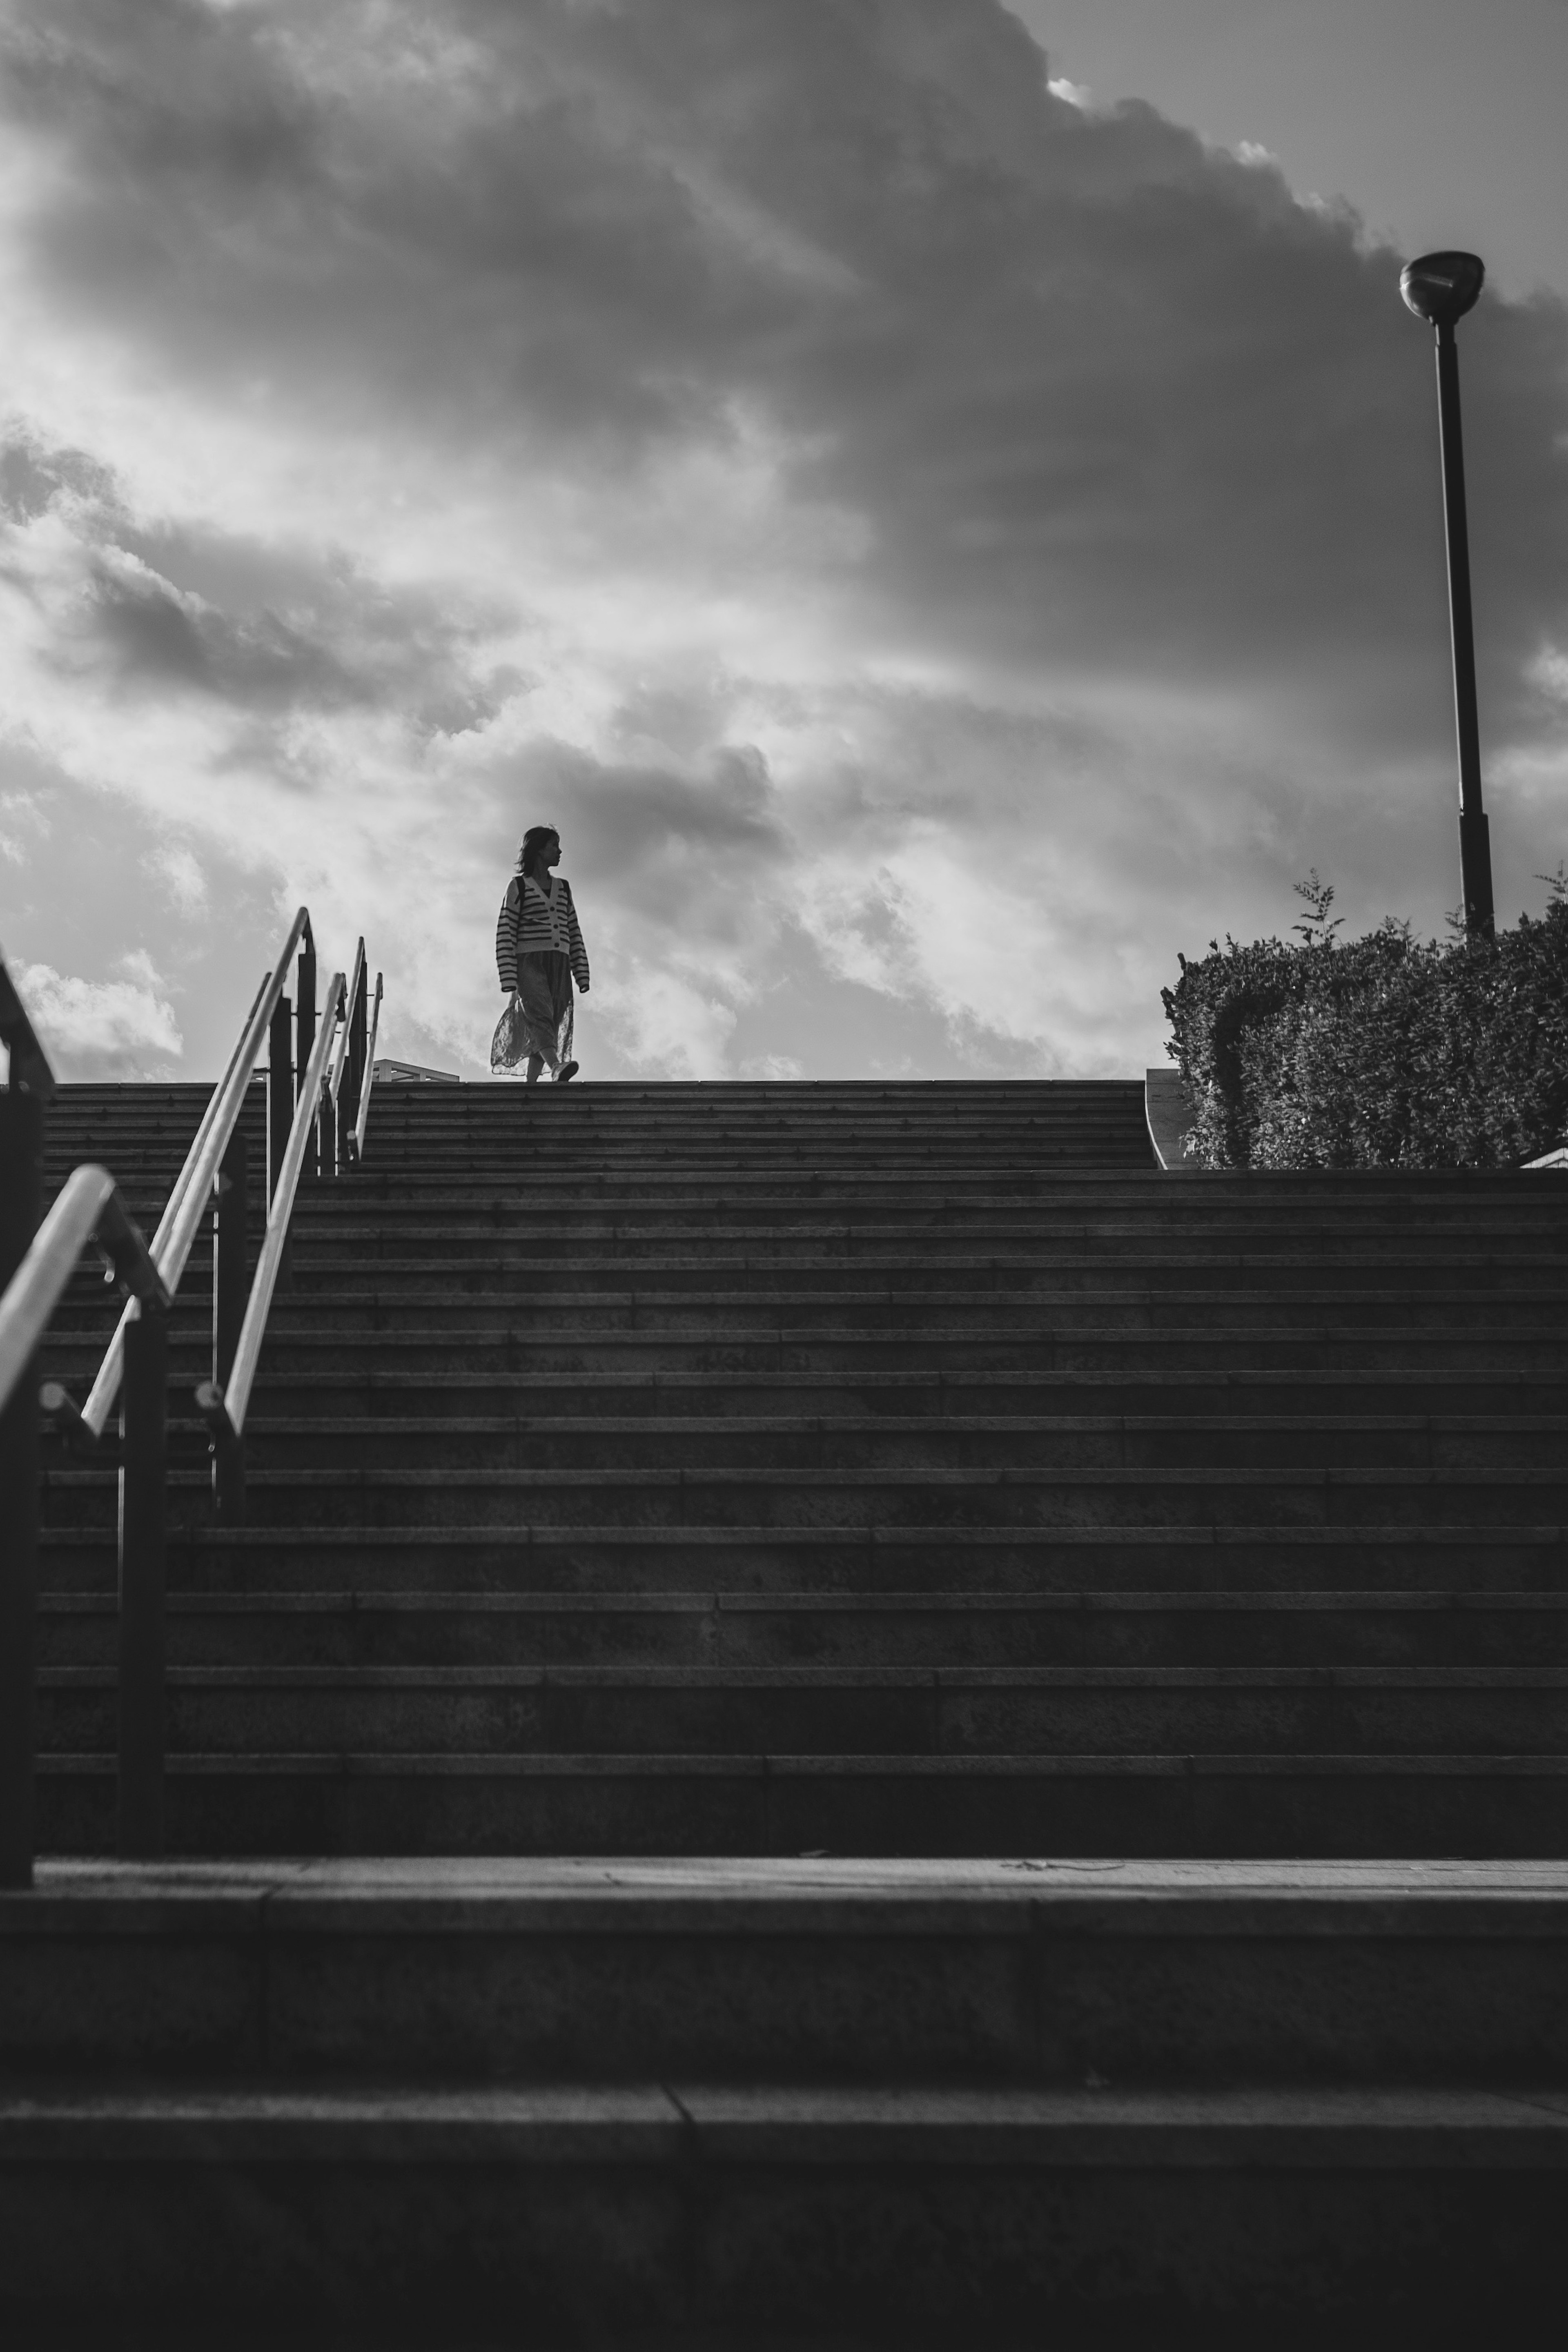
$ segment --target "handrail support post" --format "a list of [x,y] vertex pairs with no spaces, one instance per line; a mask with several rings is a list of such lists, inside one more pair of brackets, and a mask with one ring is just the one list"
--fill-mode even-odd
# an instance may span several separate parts
[[[248,1151],[245,1137],[237,1126],[220,1165],[214,1216],[213,1380],[220,1390],[227,1383],[234,1361],[247,1298],[246,1252],[247,1234]],[[212,1446],[214,1499],[217,1519],[227,1526],[245,1523],[245,1468],[242,1444],[215,1438]]]
[[[269,1206],[277,1186],[293,1117],[295,1088],[291,1053],[292,1007],[287,996],[282,996],[273,1012],[268,1035],[268,1160],[265,1202]],[[291,1277],[290,1254],[286,1247],[279,1276],[279,1287],[289,1288]]]
[[153,1300],[142,1300],[137,1316],[126,1326],[121,1417],[122,1462],[120,1475],[119,1749],[119,1853],[123,1859],[159,1860],[164,1850],[166,1456],[167,1313]]
[[[303,1091],[313,1048],[317,1026],[317,975],[313,934],[307,929],[297,966],[297,1034],[295,1073],[296,1094]],[[311,1174],[316,1171],[309,1151],[304,1173]]]
[[323,1177],[339,1174],[338,1125],[337,1106],[330,1087],[323,1084],[321,1096],[318,1121],[321,1173]]
[[368,1025],[368,972],[363,937],[359,940],[356,959],[356,982],[350,1012],[350,1033],[348,1068],[350,1116],[347,1124],[353,1129],[363,1088],[366,1057]]
[[227,1381],[243,1318],[246,1297],[246,1252],[248,1196],[248,1148],[243,1132],[237,1127],[221,1160],[214,1203],[213,1376],[221,1384]]
[[215,1432],[210,1442],[213,1462],[213,1484],[216,1515],[219,1523],[226,1527],[244,1527],[247,1517],[247,1491],[244,1440],[229,1431]]

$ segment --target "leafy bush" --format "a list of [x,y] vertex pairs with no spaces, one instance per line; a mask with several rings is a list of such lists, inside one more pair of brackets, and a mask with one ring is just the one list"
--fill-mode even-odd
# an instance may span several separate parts
[[1300,942],[1214,943],[1203,961],[1182,959],[1178,984],[1161,992],[1174,1034],[1168,1046],[1187,1084],[1197,1116],[1187,1146],[1210,1169],[1509,1167],[1557,1145],[1568,1122],[1568,882],[1559,871],[1545,917],[1487,940],[1418,941],[1393,918],[1363,940],[1340,945],[1329,909],[1333,894],[1314,874],[1298,888],[1311,911],[1296,928]]

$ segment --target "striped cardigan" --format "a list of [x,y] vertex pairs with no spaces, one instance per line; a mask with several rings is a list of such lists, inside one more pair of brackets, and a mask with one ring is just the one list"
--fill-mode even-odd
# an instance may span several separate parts
[[517,960],[520,954],[560,950],[568,955],[572,972],[579,989],[587,992],[590,982],[589,964],[568,881],[560,876],[555,878],[553,905],[535,882],[518,872],[510,881],[500,907],[496,933],[496,960],[500,987],[510,996],[517,988]]

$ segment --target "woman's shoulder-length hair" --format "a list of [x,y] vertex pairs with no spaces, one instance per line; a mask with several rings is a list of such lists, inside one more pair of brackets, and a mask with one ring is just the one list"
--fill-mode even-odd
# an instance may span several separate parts
[[553,825],[542,824],[528,828],[518,853],[517,871],[525,873],[529,870],[536,852],[552,841],[560,850],[560,838],[558,831]]

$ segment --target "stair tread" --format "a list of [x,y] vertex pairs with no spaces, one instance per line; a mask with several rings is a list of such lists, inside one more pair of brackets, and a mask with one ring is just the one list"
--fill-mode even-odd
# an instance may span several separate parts
[[1402,1933],[1429,1922],[1436,1932],[1479,1930],[1506,1915],[1537,1920],[1547,1933],[1568,1931],[1568,1861],[1561,1858],[1418,1858],[848,1857],[797,1856],[575,1857],[572,1856],[229,1858],[142,1864],[49,1857],[39,1862],[35,1890],[24,1900],[0,1890],[0,1937],[30,1937],[70,1924],[176,1918],[202,1907],[237,1911],[256,1933],[271,1934],[300,1921],[426,1918],[433,1928],[508,1924],[519,1916],[570,1924],[599,1918],[611,1927],[626,1914],[652,1925],[682,1926],[695,1914],[720,1923],[730,1908],[763,1906],[774,1916],[910,1911],[944,1933],[949,1916],[960,1931],[984,1932],[998,1906],[1090,1909],[1120,1919],[1130,1934],[1158,1918],[1200,1935],[1246,1905],[1295,1907],[1321,1932],[1367,1932]]
[[[552,1749],[332,1750],[172,1751],[164,1767],[171,1777],[273,1778],[283,1774],[417,1780],[424,1778],[600,1779],[673,1778],[965,1780],[973,1779],[1110,1777],[1184,1780],[1205,1778],[1510,1778],[1568,1779],[1568,1755],[1548,1751],[1366,1750],[1129,1751],[812,1751],[621,1749],[571,1752]],[[115,1775],[118,1761],[111,1752],[43,1750],[36,1762],[39,1775],[60,1777],[83,1773]]]
[[[448,1613],[484,1615],[618,1614],[937,1614],[1063,1615],[1155,1613],[1286,1614],[1300,1612],[1568,1613],[1568,1591],[1469,1591],[1315,1588],[1300,1591],[1195,1590],[1013,1591],[851,1591],[765,1593],[744,1591],[424,1591],[355,1589],[331,1591],[170,1592],[164,1604],[170,1616],[222,1618],[275,1613],[294,1616]],[[41,1616],[118,1616],[118,1598],[111,1594],[45,1592],[37,1602]]]
[[393,2164],[413,2160],[687,2165],[697,2148],[721,2162],[1013,2164],[1115,2160],[1213,2168],[1217,2162],[1276,2165],[1515,2166],[1522,2160],[1568,2167],[1568,2095],[1552,2087],[1404,2086],[1071,2087],[1046,2084],[627,2083],[121,2085],[111,2081],[0,2092],[0,2158],[11,2163],[62,2157],[89,2141],[98,2160]]
[[[400,1665],[171,1664],[165,1672],[169,1687],[309,1688],[344,1685],[384,1689],[643,1688],[653,1690],[789,1689],[1568,1689],[1568,1665],[1106,1665],[956,1666],[726,1665],[434,1664]],[[36,1670],[39,1688],[116,1687],[119,1675],[112,1665],[45,1665]]]

